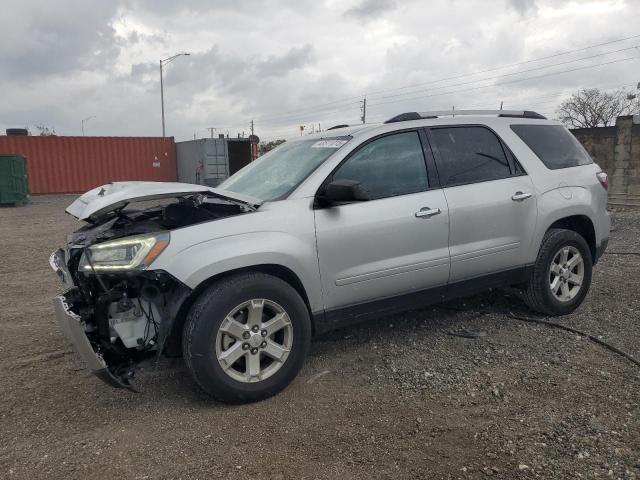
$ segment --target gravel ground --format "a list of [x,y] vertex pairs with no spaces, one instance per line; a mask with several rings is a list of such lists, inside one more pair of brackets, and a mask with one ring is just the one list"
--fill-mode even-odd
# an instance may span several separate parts
[[[640,478],[640,367],[583,337],[542,325],[526,323],[509,317],[508,312],[531,316],[515,293],[496,291],[439,307],[414,311],[325,335],[313,341],[311,354],[300,375],[286,391],[271,400],[241,407],[216,404],[198,390],[179,359],[164,360],[160,369],[145,368],[138,375],[139,394],[112,389],[79,368],[60,333],[53,314],[51,299],[59,289],[59,282],[48,266],[48,255],[78,223],[62,212],[73,197],[37,197],[30,206],[0,209],[0,242],[3,260],[0,271],[0,478],[126,478],[271,478],[275,479],[396,478],[561,478]],[[554,320],[601,338],[640,359],[640,241],[640,212],[616,212],[609,252],[594,269],[594,283],[585,303],[572,315]],[[484,333],[477,339],[452,335],[466,330]]]

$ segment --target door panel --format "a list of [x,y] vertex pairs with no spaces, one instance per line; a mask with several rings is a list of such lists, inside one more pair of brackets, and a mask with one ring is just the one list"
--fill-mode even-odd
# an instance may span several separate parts
[[[449,277],[448,220],[448,208],[442,189],[422,192],[315,210],[316,231],[319,262],[326,310],[332,309],[438,286],[445,285]],[[421,211],[440,209],[440,213],[424,216],[415,216]]]
[[532,181],[521,168],[509,150],[492,130],[482,125],[456,125],[444,127],[435,127],[429,130],[430,138],[437,154],[435,160],[450,211],[450,239],[451,269],[450,282],[455,282],[523,266],[537,219],[537,208]]
[[[524,265],[537,219],[537,207],[532,182],[529,176],[519,176],[504,179],[446,188],[444,192],[450,211],[450,223],[451,282],[479,276]],[[513,200],[512,198],[517,192],[532,193],[531,197]]]

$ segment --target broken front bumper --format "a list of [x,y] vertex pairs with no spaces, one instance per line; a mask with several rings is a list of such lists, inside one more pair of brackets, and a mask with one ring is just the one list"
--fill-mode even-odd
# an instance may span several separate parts
[[54,298],[54,306],[57,319],[64,334],[67,339],[72,345],[74,349],[84,362],[87,368],[93,372],[98,377],[110,385],[119,388],[131,388],[129,384],[124,383],[110,372],[104,360],[93,348],[85,333],[85,324],[80,317],[71,311],[68,307],[65,296],[61,295]]
[[[71,310],[67,302],[67,297],[63,294],[54,298],[54,307],[57,320],[64,335],[84,362],[87,368],[109,385],[119,388],[127,388],[132,389],[131,385],[117,377],[109,370],[105,361],[100,354],[96,352],[85,332],[86,325],[82,318]],[[64,261],[64,253],[61,249],[51,254],[50,261],[51,266],[61,279],[67,291],[74,287],[72,279]]]

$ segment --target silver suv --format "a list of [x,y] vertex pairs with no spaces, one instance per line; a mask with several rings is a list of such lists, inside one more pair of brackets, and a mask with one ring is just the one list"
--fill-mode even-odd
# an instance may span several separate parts
[[149,357],[182,355],[196,382],[216,399],[226,402],[249,402],[266,398],[285,388],[301,369],[312,336],[336,327],[501,286],[518,286],[531,309],[549,315],[565,315],[579,307],[591,284],[592,267],[607,246],[610,222],[606,209],[607,177],[566,128],[531,111],[405,113],[382,124],[341,127],[286,143],[258,159],[216,188],[181,183],[115,182],[87,192],[70,205],[66,211],[87,223],[68,237],[66,246],[51,255],[51,263],[67,289],[54,300],[61,327],[92,371],[113,386],[130,388],[136,364]]

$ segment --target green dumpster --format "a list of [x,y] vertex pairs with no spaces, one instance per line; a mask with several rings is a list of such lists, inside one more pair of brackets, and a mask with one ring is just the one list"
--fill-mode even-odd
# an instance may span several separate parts
[[28,192],[26,165],[26,160],[23,156],[15,154],[0,154],[0,204],[13,204],[26,203]]

